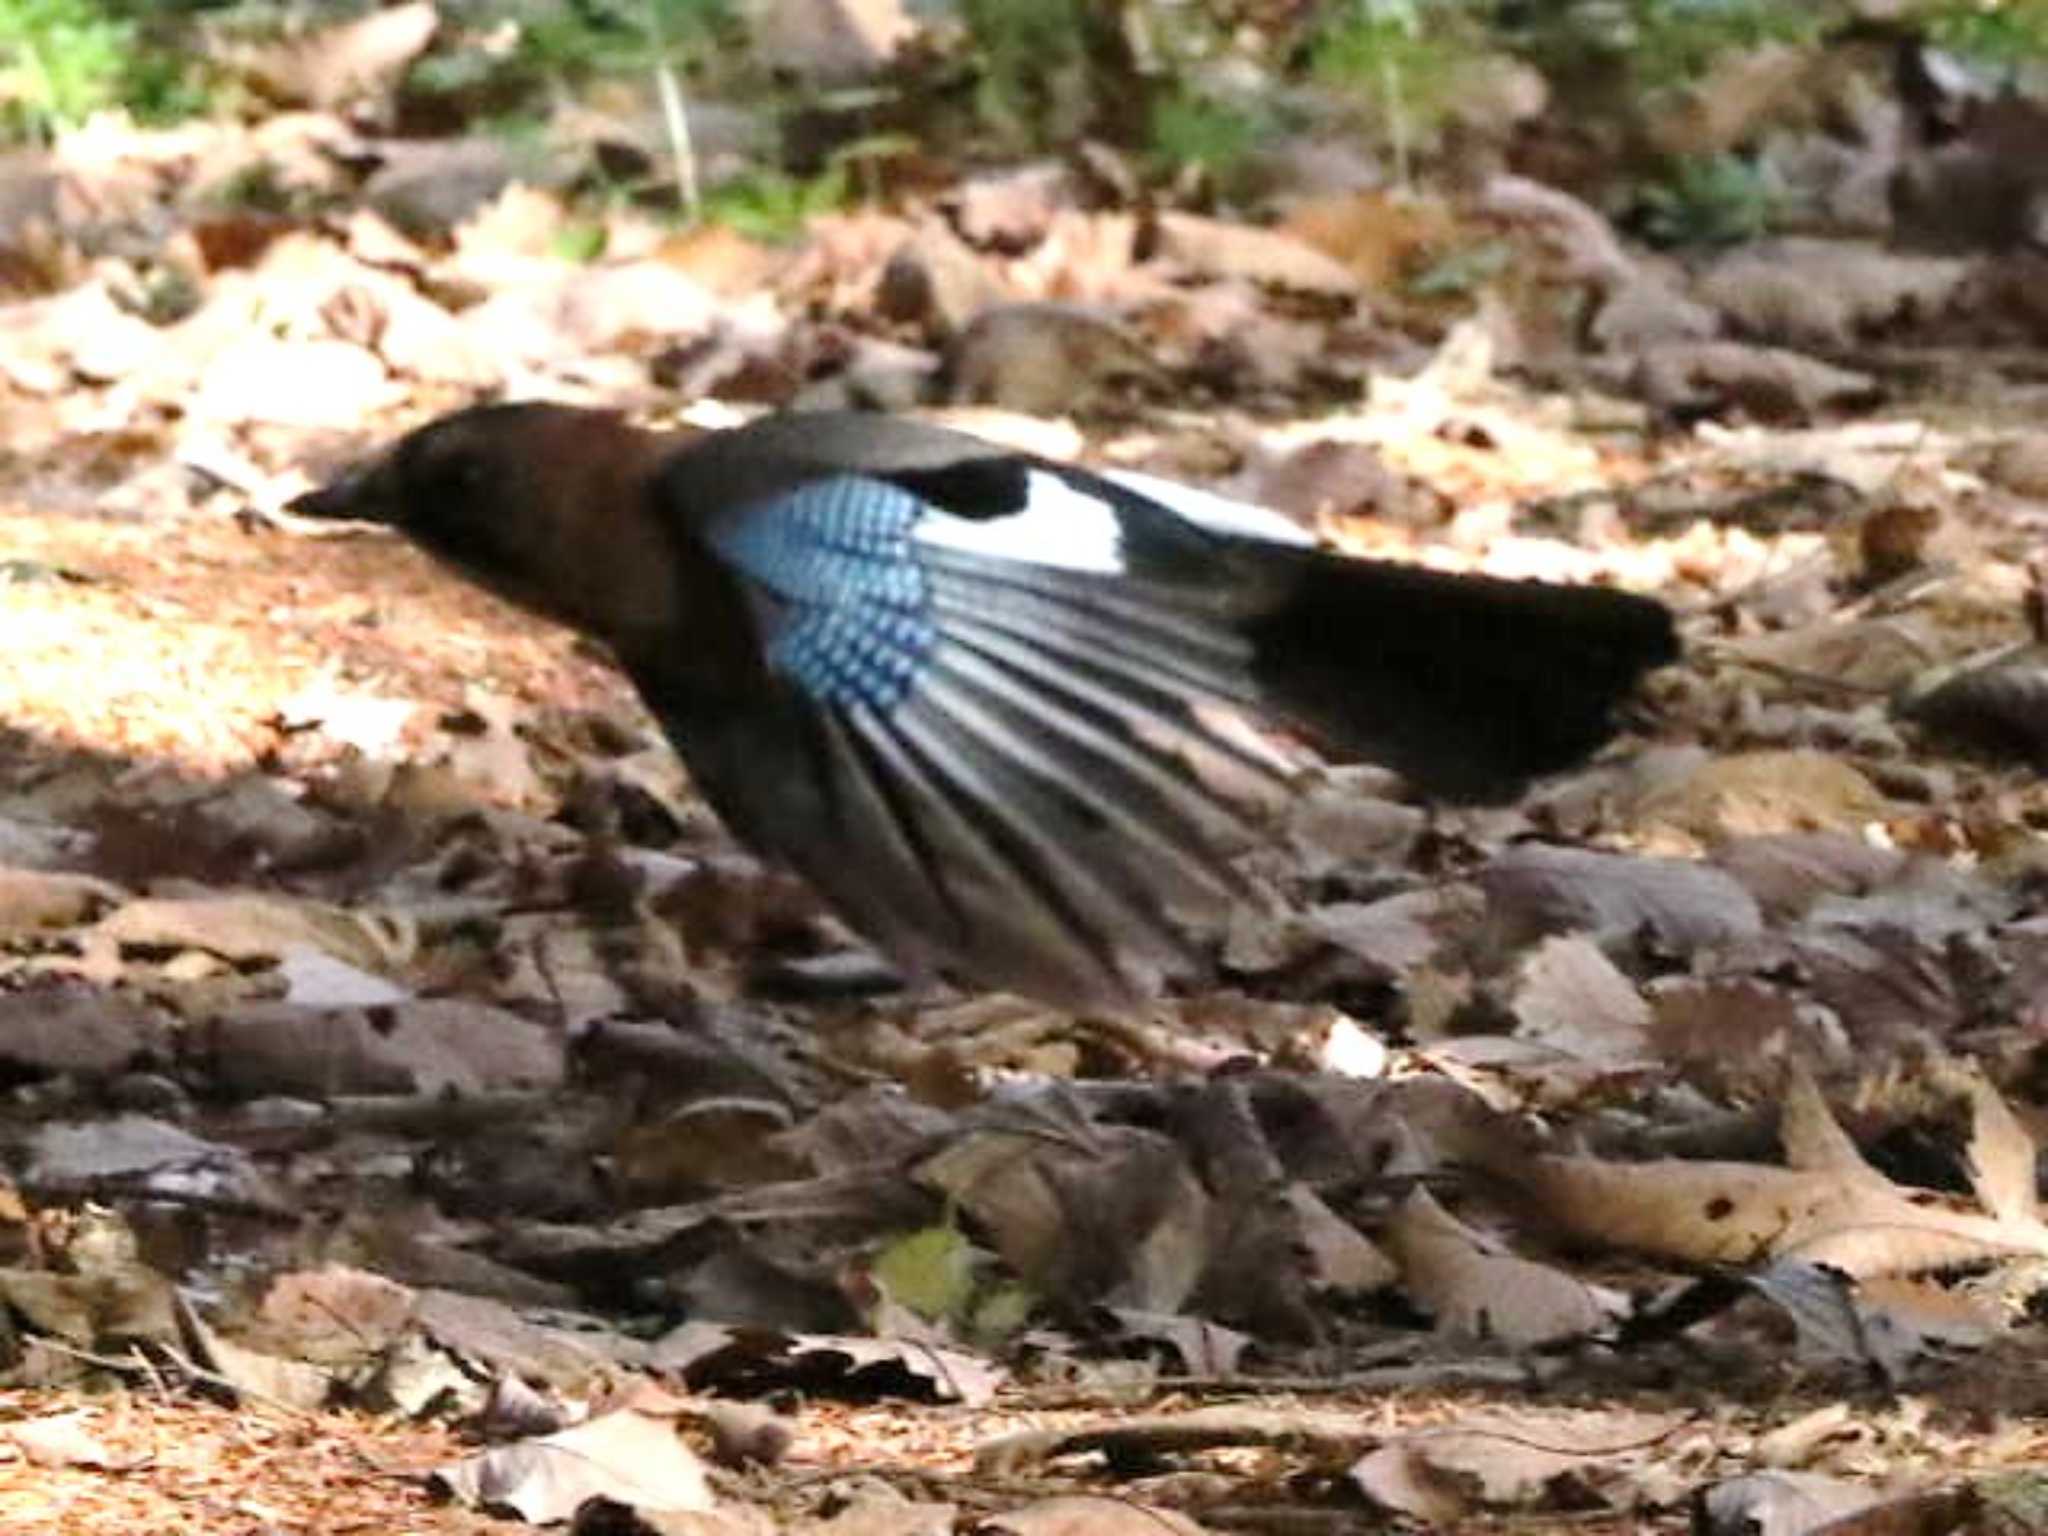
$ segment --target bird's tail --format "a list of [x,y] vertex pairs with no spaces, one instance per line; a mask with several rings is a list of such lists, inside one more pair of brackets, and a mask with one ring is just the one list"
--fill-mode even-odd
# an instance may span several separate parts
[[1337,749],[1392,767],[1434,796],[1481,801],[1509,795],[1529,778],[1567,766],[1594,750],[1614,733],[1616,708],[1648,670],[1677,659],[1678,644],[1669,610],[1654,600],[1607,589],[1453,575],[1416,567],[1343,558],[1312,550],[1262,546],[1245,554],[1265,568],[1257,584],[1275,596],[1240,627],[1253,644],[1252,673],[1263,703]]

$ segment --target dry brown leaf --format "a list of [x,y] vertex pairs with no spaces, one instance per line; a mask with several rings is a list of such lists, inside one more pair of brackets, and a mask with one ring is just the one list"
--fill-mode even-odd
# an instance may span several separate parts
[[251,1095],[274,1093],[310,1095],[514,1091],[559,1084],[565,1075],[564,1044],[554,1031],[510,1011],[463,997],[406,999],[369,1008],[315,1009],[288,1003],[263,1003],[230,1009],[211,1022],[206,1045],[219,1080]]
[[977,1522],[976,1530],[988,1536],[1198,1536],[1210,1529],[1175,1511],[1129,1499],[1077,1494],[1048,1498]]
[[1794,1169],[1829,1175],[1842,1181],[1875,1190],[1889,1190],[1894,1186],[1869,1165],[1829,1108],[1811,1071],[1797,1064],[1788,1073],[1778,1132],[1788,1165]]
[[1708,979],[1673,978],[1652,983],[1646,992],[1655,1016],[1649,1031],[1652,1058],[1682,1064],[1711,1079],[1762,1088],[1775,1087],[1782,1062],[1790,1052],[1807,1051],[1826,1060],[1823,1031],[1808,1019],[1795,992],[1757,979],[1737,977]]
[[1039,415],[1060,416],[1083,410],[1119,381],[1157,379],[1159,366],[1126,330],[1105,317],[1076,306],[1051,302],[996,306],[979,313],[954,340],[945,358],[949,398],[957,403],[989,406]]
[[1793,351],[1723,340],[1661,342],[1643,351],[1636,363],[1632,387],[1650,404],[1666,411],[1687,413],[1739,411],[1758,422],[1775,423],[1806,421],[1829,407],[1874,402],[1879,392],[1873,376],[1840,368]]
[[1624,250],[1609,221],[1588,203],[1553,185],[1516,175],[1498,175],[1487,180],[1476,203],[1480,213],[1538,237],[1561,279],[1595,284],[1603,288],[1623,286],[1637,275],[1637,264]]
[[1178,1147],[1162,1136],[1128,1127],[1104,1127],[1070,1143],[1035,1134],[984,1131],[966,1136],[918,1166],[918,1178],[959,1204],[1013,1269],[1040,1293],[1077,1301],[1109,1301],[1150,1311],[1175,1311],[1188,1299],[1210,1258],[1210,1202]]
[[1720,1536],[1740,1532],[1747,1536],[1807,1536],[1849,1513],[1872,1506],[1882,1496],[1867,1486],[1815,1473],[1771,1470],[1730,1478],[1701,1490],[1702,1536]]
[[1959,1208],[1927,1194],[1893,1185],[1864,1163],[1803,1074],[1794,1074],[1782,1133],[1797,1167],[1784,1168],[1741,1163],[1664,1161],[1630,1164],[1555,1155],[1517,1158],[1494,1152],[1487,1168],[1538,1204],[1545,1216],[1580,1238],[1682,1263],[1752,1265],[1766,1258],[1794,1258],[1835,1268],[1853,1277],[1910,1273],[1970,1262],[2048,1255],[2048,1227],[2032,1216],[2010,1220]]
[[1187,213],[1171,212],[1159,215],[1157,256],[1200,277],[1247,281],[1282,290],[1334,297],[1349,297],[1360,291],[1361,283],[1350,269],[1302,239],[1280,231],[1232,224]]
[[1716,312],[1686,296],[1670,277],[1653,272],[1623,283],[1608,297],[1591,324],[1589,338],[1601,351],[1622,358],[1636,357],[1661,344],[1706,342],[1719,334],[1720,318]]
[[0,942],[13,942],[42,930],[75,926],[87,920],[93,912],[128,900],[128,894],[116,885],[87,876],[18,868],[0,868]]
[[2037,765],[2048,761],[2048,645],[2003,646],[1954,666],[1943,667],[1915,680],[1896,706],[1897,714],[1938,735],[1999,756]]
[[1018,253],[1038,244],[1049,232],[1057,214],[1075,205],[1073,175],[1062,160],[1043,160],[1019,166],[972,174],[953,190],[949,199],[953,222],[963,238],[978,248]]
[[56,979],[0,993],[0,1061],[38,1076],[66,1073],[86,1078],[109,1076],[170,1052],[174,1014],[130,995],[69,979]]
[[985,1359],[921,1339],[797,1333],[756,1326],[734,1327],[711,1323],[687,1323],[654,1343],[650,1365],[686,1376],[692,1386],[713,1390],[731,1380],[757,1390],[781,1368],[794,1380],[815,1384],[822,1378],[841,1377],[849,1387],[898,1392],[919,1389],[939,1401],[978,1406],[990,1401],[1006,1378],[1003,1370]]
[[1980,470],[1991,483],[2016,495],[2036,500],[2048,499],[2048,430],[2019,432],[1993,444],[1983,458]]
[[1674,157],[1705,157],[1723,153],[1761,135],[1763,127],[1782,113],[1807,110],[1814,69],[1813,52],[1787,43],[1768,42],[1757,46],[1720,50],[1697,75],[1646,104],[1643,120],[1659,150]]
[[1654,1014],[1635,986],[1592,941],[1581,935],[1548,937],[1523,962],[1511,1006],[1521,1034],[1581,1060],[1614,1067],[1641,1065],[1649,1058],[1649,1029]]
[[1464,887],[1407,892],[1370,903],[1341,902],[1312,909],[1295,920],[1310,935],[1395,977],[1429,960],[1445,942],[1441,926],[1447,917],[1473,917],[1478,903],[1465,899],[1474,894]]
[[1296,1222],[1295,1239],[1310,1284],[1319,1290],[1350,1296],[1362,1295],[1393,1283],[1397,1273],[1393,1262],[1353,1226],[1339,1218],[1312,1189],[1298,1183],[1288,1185],[1283,1196]]
[[195,1358],[235,1392],[259,1404],[280,1404],[309,1413],[325,1405],[335,1382],[326,1370],[305,1361],[262,1352],[223,1337],[201,1317],[182,1291],[176,1297],[179,1326]]
[[1724,872],[1704,864],[1536,844],[1518,844],[1484,867],[1479,878],[1487,899],[1489,926],[1494,943],[1510,948],[1549,934],[1584,931],[1598,938],[1619,938],[1646,931],[1680,952],[1755,936],[1763,930],[1762,915],[1753,897]]
[[1933,1279],[1878,1275],[1858,1284],[1855,1299],[1859,1312],[1889,1329],[1897,1338],[1910,1346],[1926,1341],[1946,1348],[1972,1350],[1988,1346],[2010,1331],[2015,1319],[1992,1298]]
[[1736,329],[1752,339],[1792,346],[1809,346],[1837,352],[1848,349],[1865,331],[1901,320],[1936,316],[1952,302],[1968,269],[1963,261],[1892,252],[1866,242],[1789,239],[1748,244],[1720,258],[1701,276],[1697,295],[1724,314]]
[[646,1361],[646,1345],[608,1330],[590,1328],[585,1320],[515,1306],[483,1296],[429,1288],[417,1293],[413,1319],[422,1335],[460,1358],[462,1371],[474,1382],[481,1364],[486,1373],[517,1372],[531,1382],[588,1395],[595,1385],[615,1378],[621,1365],[638,1365]]
[[140,1463],[136,1459],[116,1457],[99,1437],[86,1427],[84,1410],[13,1421],[0,1430],[0,1436],[13,1445],[31,1464],[43,1468],[80,1467],[108,1471],[131,1469]]
[[707,1189],[741,1188],[800,1176],[796,1164],[778,1150],[777,1137],[791,1130],[792,1115],[786,1103],[759,1097],[718,1096],[697,1100],[627,1134],[615,1153],[623,1188],[636,1203],[656,1204],[699,1196]]
[[789,1536],[955,1536],[958,1512],[955,1506],[943,1503],[910,1501],[885,1485],[855,1488],[842,1507],[827,1518],[802,1520],[788,1527]]
[[1576,1501],[1595,1497],[1606,1507],[1627,1509],[1637,1501],[1630,1485],[1653,1457],[1672,1454],[1668,1439],[1688,1422],[1681,1414],[1586,1413],[1564,1420],[1554,1418],[1517,1420],[1495,1415],[1474,1416],[1453,1428],[1422,1430],[1406,1434],[1357,1461],[1347,1475],[1360,1491],[1386,1508],[1434,1522],[1447,1522],[1487,1509],[1541,1509],[1566,1492]]
[[265,1291],[248,1341],[314,1364],[359,1366],[395,1340],[412,1324],[417,1292],[393,1279],[337,1264],[314,1270],[293,1271],[277,1276]]
[[523,807],[538,807],[549,803],[548,791],[533,761],[533,751],[519,729],[527,712],[518,702],[474,687],[466,691],[464,712],[443,721],[451,733],[447,764],[456,777],[499,803]]
[[1888,802],[1863,774],[1836,755],[1809,749],[1744,753],[1710,759],[1682,781],[1660,786],[1641,801],[1638,814],[1643,824],[1663,824],[1709,842],[1734,837],[1753,837],[1813,830],[1854,828],[1881,817]]
[[787,71],[813,82],[843,85],[873,77],[919,30],[903,0],[761,0],[747,11],[753,45],[761,63],[779,71]]
[[789,251],[753,240],[724,224],[708,223],[665,235],[653,253],[657,259],[673,267],[710,292],[736,299],[773,289],[792,261]]
[[1829,895],[1862,895],[1895,881],[1907,863],[1906,855],[1846,831],[1814,831],[1736,838],[1716,848],[1713,861],[1727,869],[1754,894],[1769,916],[1777,921],[1802,916],[1819,898]]
[[234,962],[277,961],[300,947],[313,947],[352,965],[371,970],[398,966],[410,957],[417,941],[408,922],[399,916],[355,911],[276,895],[224,894],[136,899],[116,908],[82,933],[84,971],[111,980],[120,973],[124,950],[199,950]]
[[242,49],[235,59],[260,89],[276,101],[325,109],[337,108],[359,97],[381,95],[428,45],[439,26],[439,13],[431,0],[416,0],[324,28],[285,42]]
[[1448,1214],[1425,1189],[1418,1189],[1399,1207],[1382,1238],[1398,1266],[1407,1293],[1434,1317],[1438,1331],[1458,1337],[1498,1341],[1517,1349],[1591,1335],[1616,1319],[1625,1306],[1625,1299],[1554,1269],[1506,1253]]
[[[1383,292],[1420,272],[1431,259],[1455,247],[1464,232],[1453,208],[1446,199],[1426,193],[1373,189],[1302,201],[1289,208],[1279,232],[1310,247],[1348,273],[1353,290]],[[1332,280],[1329,287],[1309,291],[1346,292]],[[1258,280],[1255,271],[1233,274]]]
[[1104,1308],[1127,1339],[1171,1348],[1182,1371],[1192,1375],[1228,1376],[1237,1373],[1244,1353],[1254,1340],[1247,1334],[1203,1318],[1182,1314],[1153,1313],[1131,1308]]
[[1971,1135],[1966,1150],[1972,1188],[1980,1203],[1996,1217],[2016,1223],[2040,1218],[2037,1175],[2042,1150],[1995,1088],[1977,1070],[1952,1062],[1947,1068],[1967,1096],[1973,1111]]
[[1943,651],[1937,633],[1912,615],[1809,625],[1796,629],[1727,642],[1724,652],[1735,660],[1750,658],[1770,668],[1831,679],[1880,696],[1923,675],[1931,661]]
[[509,1509],[533,1524],[567,1521],[588,1498],[603,1497],[649,1512],[711,1510],[717,1505],[700,1461],[679,1437],[674,1419],[627,1410],[606,1414],[560,1433],[491,1450],[434,1471],[434,1480],[462,1502],[484,1509]]

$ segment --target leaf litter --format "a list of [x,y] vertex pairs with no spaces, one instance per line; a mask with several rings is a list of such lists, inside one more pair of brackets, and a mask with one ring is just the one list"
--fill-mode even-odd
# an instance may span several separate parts
[[[484,1517],[418,1500],[429,1470],[467,1502],[593,1526],[607,1504],[694,1530],[1222,1528],[1270,1514],[1680,1528],[1688,1511],[1806,1530],[1870,1504],[1963,1523],[2017,1499],[1992,1476],[2038,1460],[2044,1232],[2037,1196],[2043,793],[2036,779],[2038,433],[1895,395],[1879,339],[2006,319],[1970,262],[1804,240],[1669,270],[1569,195],[1512,176],[1400,218],[1366,194],[1258,230],[1190,211],[1089,208],[1061,168],[959,193],[915,218],[873,210],[817,217],[794,252],[671,234],[622,208],[597,264],[564,262],[562,199],[514,179],[434,237],[363,209],[259,232],[190,210],[196,309],[168,324],[140,318],[106,262],[0,308],[5,581],[0,581],[0,1056],[6,1084],[0,1516],[94,1529],[348,1518],[421,1531],[486,1529]],[[1630,747],[1500,810],[1441,813],[1369,769],[1323,771],[1253,874],[1283,900],[1215,937],[1218,986],[1126,1020],[1074,1019],[1019,1001],[907,993],[799,888],[723,836],[603,659],[372,537],[317,537],[277,511],[309,477],[404,423],[503,385],[720,425],[768,402],[920,404],[1000,440],[1256,495],[1351,552],[1658,590],[1686,613],[1693,657],[1663,679]],[[1545,349],[1542,304],[1505,288],[1450,322],[1387,285],[1389,229],[1435,240],[1467,218],[1522,242],[1543,294],[1591,304],[1578,355]],[[164,198],[163,170],[250,151],[228,128],[215,140],[100,140],[107,206]],[[357,40],[367,79],[418,45],[421,6]],[[283,54],[264,66],[291,95],[311,77]]]

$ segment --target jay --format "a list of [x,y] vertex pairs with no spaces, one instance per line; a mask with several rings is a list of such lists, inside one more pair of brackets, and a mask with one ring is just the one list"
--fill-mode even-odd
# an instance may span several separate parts
[[1245,719],[1302,733],[1324,750],[1387,765],[1439,800],[1497,800],[1599,748],[1643,673],[1678,656],[1672,614],[1656,600],[1607,589],[1450,574],[1329,553],[1280,515],[1145,476],[1077,468],[906,419],[851,413],[790,414],[707,435],[654,433],[607,412],[531,403],[476,406],[430,423],[292,505],[301,514],[386,523],[493,591],[605,642],[714,808],[738,839],[802,875],[850,925],[906,969],[1083,1008],[1114,1007],[1188,965],[1186,920],[1214,916],[1243,893],[1235,863],[1288,783]]

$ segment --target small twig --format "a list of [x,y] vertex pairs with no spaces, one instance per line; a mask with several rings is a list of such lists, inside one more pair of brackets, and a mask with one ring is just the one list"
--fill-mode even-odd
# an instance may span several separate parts
[[[1203,1529],[1267,1532],[1279,1536],[1345,1536],[1360,1529],[1361,1513],[1357,1507],[1340,1507],[1324,1509],[1287,1505],[1238,1504],[1234,1505],[1201,1505],[1194,1510],[1200,1517]],[[1613,1511],[1602,1509],[1601,1513],[1611,1518]]]
[[45,1335],[37,1335],[34,1341],[36,1346],[80,1362],[124,1374],[134,1374],[155,1378],[161,1385],[161,1378],[150,1361],[137,1350],[124,1357],[109,1356],[68,1344],[58,1339]]
[[165,1186],[151,1181],[151,1173],[146,1170],[130,1173],[107,1174],[84,1180],[30,1181],[23,1186],[43,1201],[52,1204],[87,1199],[109,1202],[121,1201],[180,1208],[258,1222],[281,1228],[293,1228],[302,1221],[302,1213],[248,1198]]
[[1795,667],[1766,658],[1751,656],[1731,648],[1703,646],[1698,653],[1701,660],[1740,667],[1846,699],[1881,698],[1888,694],[1890,690],[1872,685],[1855,683],[1839,677]]
[[[1327,1376],[1263,1376],[1236,1374],[1161,1377],[1142,1386],[1156,1395],[1333,1395],[1443,1387],[1527,1386],[1540,1380],[1542,1373],[1534,1364],[1508,1360],[1457,1360],[1376,1368]],[[1003,1395],[1003,1402],[1042,1410],[1127,1405],[1137,1384],[1124,1383],[1095,1388],[1059,1387]]]
[[239,1399],[262,1405],[302,1422],[318,1423],[321,1416],[229,1378],[223,1374],[203,1366],[173,1345],[161,1342],[157,1345],[175,1365],[195,1379],[234,1394]]
[[1841,611],[1848,616],[1895,610],[1924,595],[1927,590],[1949,582],[1958,574],[1953,562],[1937,561],[1906,571],[1863,594]]
[[677,192],[686,218],[693,224],[701,219],[701,202],[695,156],[681,84],[668,53],[667,41],[661,23],[658,0],[646,0],[647,25],[656,55],[654,70],[665,127],[675,165]]
[[557,1097],[549,1093],[518,1090],[504,1090],[480,1093],[388,1096],[336,1096],[328,1101],[328,1118],[309,1129],[327,1132],[342,1129],[403,1135],[450,1136],[528,1122]]

